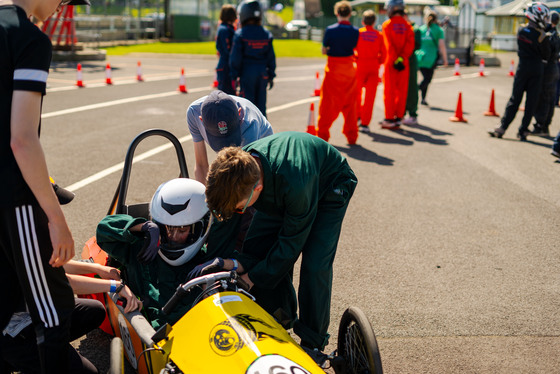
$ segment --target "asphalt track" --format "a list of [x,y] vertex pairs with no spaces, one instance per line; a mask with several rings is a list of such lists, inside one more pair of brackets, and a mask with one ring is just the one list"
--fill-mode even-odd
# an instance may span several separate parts
[[[418,126],[404,127],[399,131],[382,130],[377,124],[383,117],[382,88],[380,84],[374,112],[373,134],[360,135],[357,146],[348,146],[341,132],[341,117],[333,124],[331,141],[348,159],[360,180],[346,217],[335,264],[330,333],[332,337],[327,351],[335,350],[339,318],[348,305],[362,308],[371,322],[378,337],[385,373],[560,373],[560,245],[558,240],[560,208],[560,166],[549,153],[552,139],[533,137],[523,144],[515,139],[520,114],[502,140],[491,138],[484,131],[496,125],[499,119],[482,115],[489,107],[491,90],[495,88],[496,110],[502,114],[514,81],[507,75],[512,54],[501,55],[502,68],[486,68],[486,77],[479,77],[478,67],[461,67],[461,77],[454,77],[452,68],[437,70],[427,98],[431,106],[420,106]],[[105,85],[105,62],[82,63],[85,88],[77,89],[75,64],[55,64],[50,75],[48,93],[44,101],[41,136],[51,174],[59,184],[76,191],[76,199],[64,209],[76,243],[77,253],[95,232],[96,224],[106,213],[120,177],[120,170],[128,145],[139,132],[151,128],[165,128],[181,139],[191,174],[194,163],[192,147],[184,116],[189,103],[210,92],[216,60],[214,56],[202,57],[179,55],[133,55],[111,58],[113,86]],[[276,83],[268,98],[268,113],[275,132],[306,129],[315,80],[315,71],[323,75],[324,59],[279,59]],[[158,139],[148,139],[138,147],[136,154],[142,156],[133,167],[127,202],[148,201],[158,184],[177,175],[178,169],[173,150],[157,148],[167,143]],[[108,366],[108,336],[96,331],[74,344],[105,373]],[[462,95],[463,111],[468,123],[449,122],[455,111],[459,91]],[[180,68],[185,67],[187,94],[178,93]],[[144,83],[135,82],[137,62],[141,60]],[[553,136],[560,130],[558,112],[550,130]]]

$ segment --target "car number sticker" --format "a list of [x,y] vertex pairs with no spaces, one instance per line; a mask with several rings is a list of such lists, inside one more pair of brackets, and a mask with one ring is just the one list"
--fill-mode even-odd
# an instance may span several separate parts
[[310,374],[310,372],[298,364],[281,355],[268,355],[262,356],[256,359],[247,370],[245,374]]
[[129,360],[129,362],[134,369],[137,369],[137,362],[131,337],[130,333],[129,333],[125,317],[119,313],[118,318],[119,328],[123,345]]

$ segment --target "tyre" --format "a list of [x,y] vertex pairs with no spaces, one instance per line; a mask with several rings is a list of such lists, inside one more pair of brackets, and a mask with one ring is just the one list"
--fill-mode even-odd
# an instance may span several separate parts
[[111,340],[110,351],[110,366],[108,374],[124,374],[124,366],[123,345],[122,341],[120,337],[115,337]]
[[344,358],[347,374],[382,374],[382,365],[378,347],[374,332],[369,321],[363,312],[359,309],[355,307],[350,307],[343,314],[340,322],[338,334],[338,355]]

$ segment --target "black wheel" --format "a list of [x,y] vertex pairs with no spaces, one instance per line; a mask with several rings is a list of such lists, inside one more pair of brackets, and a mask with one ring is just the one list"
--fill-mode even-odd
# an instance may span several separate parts
[[120,374],[124,373],[124,366],[123,347],[123,343],[120,337],[115,337],[111,340],[110,351],[110,366],[108,374]]
[[350,374],[382,374],[382,368],[381,359],[375,335],[370,323],[364,313],[359,309],[355,307],[350,307],[344,313],[340,322],[338,336],[338,355],[344,359],[346,364],[346,372]]

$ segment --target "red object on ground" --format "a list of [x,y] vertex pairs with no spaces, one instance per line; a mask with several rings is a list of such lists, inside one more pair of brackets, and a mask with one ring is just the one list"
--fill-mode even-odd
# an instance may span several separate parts
[[319,72],[316,72],[316,74],[315,87],[314,92],[312,96],[320,97],[320,92],[321,84]]
[[107,63],[106,68],[106,83],[107,85],[111,85],[113,84],[111,74],[111,68],[109,63]]
[[180,77],[179,86],[178,90],[183,93],[187,93],[186,82],[184,72],[184,68],[181,68],[181,73]]
[[306,132],[310,134],[315,136],[317,135],[317,131],[315,122],[314,109],[314,103],[311,103],[310,106],[310,110],[308,119],[308,123],[307,130]]
[[449,118],[450,121],[455,122],[467,122],[466,118],[463,117],[462,102],[462,94],[460,91],[459,93],[456,110],[455,112],[455,116]]
[[85,87],[84,82],[83,84],[82,68],[81,63],[78,63],[77,68],[77,79],[76,86],[81,87]]
[[141,63],[139,60],[137,63],[137,81],[141,82],[143,81],[142,72]]
[[461,75],[459,70],[460,68],[460,62],[459,58],[457,58],[455,59],[454,68],[454,76],[459,76]]
[[509,76],[513,77],[515,75],[514,70],[514,60],[511,60],[510,68],[509,72]]
[[481,76],[485,76],[485,71],[484,73],[485,67],[485,62],[483,58],[481,58],[479,68],[479,75]]
[[484,115],[487,116],[494,116],[499,117],[499,114],[496,112],[495,107],[495,94],[494,89],[492,89],[491,98],[488,111],[484,112]]

